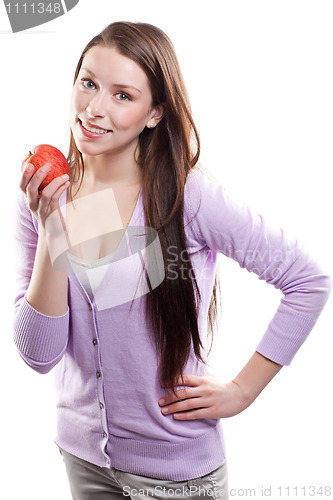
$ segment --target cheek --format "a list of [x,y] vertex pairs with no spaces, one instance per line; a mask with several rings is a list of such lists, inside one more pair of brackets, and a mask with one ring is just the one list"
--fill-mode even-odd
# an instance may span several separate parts
[[70,104],[70,120],[69,118],[71,130],[74,130],[76,126],[77,122],[77,117],[80,113],[82,115],[83,110],[85,110],[88,105],[88,101],[86,104],[86,99],[84,99],[84,95],[81,93],[77,92],[73,92],[71,97]]
[[135,127],[141,128],[144,126],[148,116],[149,110],[146,106],[141,106],[133,107],[129,106],[127,107],[123,106],[122,108],[118,109],[114,115],[114,121],[117,121],[119,127],[126,129],[133,128],[137,128]]
[[78,92],[74,90],[71,97],[70,104],[71,115],[75,115],[76,113],[80,112],[87,107],[88,103],[86,103],[86,99],[83,93]]

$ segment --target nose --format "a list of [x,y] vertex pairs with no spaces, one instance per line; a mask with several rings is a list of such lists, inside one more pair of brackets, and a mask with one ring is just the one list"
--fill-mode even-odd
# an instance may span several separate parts
[[89,117],[93,118],[94,117],[102,117],[105,115],[106,103],[104,95],[101,93],[97,94],[95,94],[95,95],[90,101],[86,109],[87,113],[88,113]]
[[94,116],[94,113],[90,105],[90,103],[87,108],[86,109],[86,110],[90,119],[91,118]]

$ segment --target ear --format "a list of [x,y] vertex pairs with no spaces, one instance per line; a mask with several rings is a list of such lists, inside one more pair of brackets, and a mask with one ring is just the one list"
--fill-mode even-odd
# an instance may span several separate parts
[[150,118],[146,126],[149,128],[153,128],[160,122],[164,115],[164,104],[162,103],[153,108]]

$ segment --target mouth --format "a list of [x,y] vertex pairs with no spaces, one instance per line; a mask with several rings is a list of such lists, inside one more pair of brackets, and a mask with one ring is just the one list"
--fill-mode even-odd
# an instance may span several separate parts
[[112,130],[108,130],[103,128],[96,125],[94,125],[88,122],[82,121],[84,120],[79,119],[79,122],[82,128],[82,129],[95,135],[103,135],[113,131]]

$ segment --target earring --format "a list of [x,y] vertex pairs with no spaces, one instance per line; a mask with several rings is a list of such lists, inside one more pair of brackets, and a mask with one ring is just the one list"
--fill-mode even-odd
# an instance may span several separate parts
[[154,128],[155,126],[155,121],[151,121],[149,125],[149,128]]

